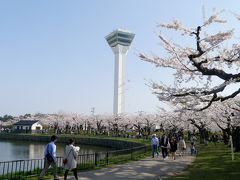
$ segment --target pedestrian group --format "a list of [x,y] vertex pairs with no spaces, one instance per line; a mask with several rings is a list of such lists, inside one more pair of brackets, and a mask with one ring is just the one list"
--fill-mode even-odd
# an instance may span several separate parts
[[[186,144],[184,139],[183,136],[179,136],[179,137],[168,135],[164,133],[161,137],[158,138],[156,134],[153,134],[151,139],[152,153],[152,158],[156,157],[155,156],[159,157],[159,152],[161,149],[162,157],[164,160],[168,158],[170,154],[173,160],[176,160],[176,152],[178,149],[179,155],[182,159],[186,150]],[[191,143],[191,155],[193,155],[192,149],[195,148],[195,143]]]
[[[44,175],[46,174],[49,167],[51,166],[53,171],[54,180],[59,180],[59,178],[57,175],[57,165],[56,148],[56,144],[57,138],[54,134],[52,137],[51,135],[51,140],[47,145],[44,151],[44,167],[40,174],[38,178],[38,180],[42,180]],[[63,164],[65,171],[64,176],[64,180],[67,180],[67,176],[69,171],[71,170],[73,173],[76,180],[78,180],[77,169],[77,158],[80,148],[81,147],[75,146],[74,145],[75,141],[73,139],[69,139],[67,144],[65,148],[65,155],[63,160]]]

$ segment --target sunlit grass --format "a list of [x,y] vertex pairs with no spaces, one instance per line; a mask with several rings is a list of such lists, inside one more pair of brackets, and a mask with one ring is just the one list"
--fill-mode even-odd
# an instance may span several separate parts
[[210,144],[207,146],[201,145],[203,146],[199,146],[199,153],[196,159],[184,172],[177,176],[169,178],[168,180],[180,180],[178,179],[185,180],[239,180],[240,178],[240,153],[235,153],[235,159],[236,160],[232,161],[230,148],[221,143],[215,145],[214,144]]

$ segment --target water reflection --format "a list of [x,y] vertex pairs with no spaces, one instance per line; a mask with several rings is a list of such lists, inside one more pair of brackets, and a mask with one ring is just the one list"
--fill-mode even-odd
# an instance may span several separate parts
[[[23,141],[25,142],[17,141],[6,141],[0,140],[0,148],[1,152],[0,157],[0,162],[5,161],[18,160],[43,158],[45,148],[47,143],[39,142],[33,142]],[[110,150],[107,148],[93,146],[81,145],[77,145],[80,146],[80,154],[94,153],[95,152]],[[57,143],[57,156],[63,156],[64,154],[65,144],[63,144]]]

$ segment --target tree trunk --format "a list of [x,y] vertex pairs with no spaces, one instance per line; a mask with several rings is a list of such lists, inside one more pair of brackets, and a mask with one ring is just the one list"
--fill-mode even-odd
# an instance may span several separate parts
[[200,139],[200,144],[204,144],[205,137],[205,133],[204,129],[199,129]]
[[225,132],[227,131],[223,131],[223,141],[225,145],[227,145],[229,141],[229,137],[227,133]]
[[236,129],[234,134],[235,138],[234,137],[235,141],[235,152],[239,152],[240,150],[240,129],[239,125]]

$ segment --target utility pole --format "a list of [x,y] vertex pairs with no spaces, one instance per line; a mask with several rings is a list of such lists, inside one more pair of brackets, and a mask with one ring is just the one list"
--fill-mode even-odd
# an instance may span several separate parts
[[91,110],[92,115],[94,116],[95,111],[95,107],[92,107]]

